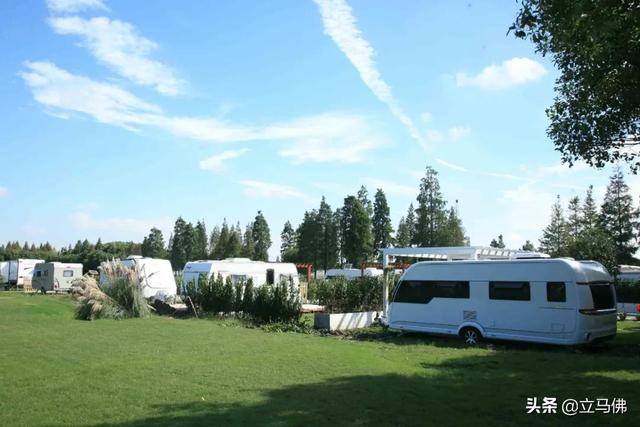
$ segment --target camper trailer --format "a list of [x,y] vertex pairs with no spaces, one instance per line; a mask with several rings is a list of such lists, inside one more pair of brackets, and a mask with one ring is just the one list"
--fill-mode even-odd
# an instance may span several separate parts
[[10,261],[0,261],[0,284],[4,284],[8,282],[9,270]]
[[204,260],[187,262],[184,268],[182,276],[182,291],[184,294],[187,284],[191,281],[196,283],[201,274],[206,275],[208,279],[213,275],[217,277],[219,273],[223,279],[230,277],[233,282],[245,281],[251,278],[255,287],[261,286],[265,284],[272,284],[277,283],[283,280],[292,280],[295,287],[299,286],[298,272],[294,264],[290,263],[282,263],[258,261],[253,261],[247,258],[228,258],[224,260]]
[[363,277],[375,277],[383,275],[383,270],[374,268],[365,268],[364,270],[353,268],[346,268],[342,269],[328,269],[325,274],[325,279],[329,279],[339,277],[343,277],[348,280],[352,280],[356,278]]
[[[176,284],[171,265],[168,260],[150,258],[139,256],[131,256],[120,261],[125,267],[133,269],[137,272],[143,289],[144,298],[166,301],[174,299],[176,295]],[[108,284],[108,279],[103,268],[110,262],[103,262],[99,268],[100,272],[99,282],[103,285]]]
[[8,272],[8,283],[20,287],[24,286],[25,282],[30,283],[32,278],[35,265],[44,262],[44,260],[36,259],[19,259],[14,261],[9,261]]
[[32,289],[44,292],[50,291],[59,292],[69,292],[73,280],[82,277],[82,272],[83,264],[77,263],[45,262],[47,263],[38,263],[34,268],[32,283]]
[[611,276],[601,264],[593,261],[576,261],[565,259],[541,259],[535,260],[419,262],[413,265],[403,274],[394,290],[388,314],[388,325],[392,330],[458,335],[469,345],[475,344],[482,338],[502,339],[568,345],[589,343],[595,340],[614,337],[616,333],[616,298]]

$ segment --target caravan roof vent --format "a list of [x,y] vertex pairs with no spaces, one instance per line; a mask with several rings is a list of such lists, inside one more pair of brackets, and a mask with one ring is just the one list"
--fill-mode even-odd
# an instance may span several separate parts
[[251,262],[251,259],[247,258],[227,258],[226,261],[238,263],[246,263]]

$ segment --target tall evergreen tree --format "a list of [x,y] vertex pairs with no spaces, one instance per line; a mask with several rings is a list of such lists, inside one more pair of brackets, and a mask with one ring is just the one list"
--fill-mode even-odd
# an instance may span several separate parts
[[408,227],[404,216],[400,218],[397,228],[395,239],[395,243],[397,247],[408,247],[411,243],[411,239],[409,227]]
[[[161,230],[154,227],[150,231],[148,236],[144,238],[141,248],[142,256],[154,258],[166,258],[166,252],[164,240]],[[97,244],[96,249],[97,251]]]
[[569,201],[567,210],[568,212],[566,224],[567,227],[568,239],[572,240],[576,240],[581,231],[583,222],[582,215],[582,211],[579,196],[574,196]]
[[296,233],[291,223],[287,220],[284,225],[283,229],[280,236],[281,240],[280,257],[283,262],[290,262],[296,260],[297,242],[297,238]]
[[242,246],[242,256],[248,258],[252,259],[255,254],[255,243],[253,239],[253,223],[248,223],[245,229]]
[[320,245],[319,240],[320,230],[317,212],[315,209],[311,211],[306,211],[302,221],[298,227],[296,232],[297,238],[297,243],[298,257],[299,261],[312,263],[314,266],[318,266],[320,261],[320,253],[319,249]]
[[222,226],[214,249],[212,259],[218,260],[226,258],[228,253],[227,249],[230,236],[231,233],[228,226],[226,218],[224,218]]
[[581,221],[582,219],[581,229],[591,229],[596,227],[600,225],[599,216],[595,201],[593,197],[593,185],[590,185],[587,191],[584,202],[581,209]]
[[268,250],[272,243],[270,237],[270,232],[269,227],[265,218],[261,211],[258,211],[253,224],[253,239],[255,243],[255,253],[253,259],[257,260],[268,261]]
[[418,205],[416,212],[416,231],[413,242],[422,247],[427,247],[440,246],[442,230],[446,222],[445,202],[441,193],[439,182],[437,177],[438,173],[432,168],[427,166],[424,177],[421,179],[419,196],[417,197]]
[[373,206],[370,200],[369,201],[368,191],[367,189],[363,184],[358,191],[357,194],[357,198],[361,203],[364,208],[365,208],[368,215],[371,218],[373,214]]
[[203,260],[207,259],[208,255],[208,237],[205,224],[203,220],[197,222],[194,232],[194,246],[192,255],[193,259]]
[[186,222],[179,216],[174,225],[173,236],[171,243],[171,251],[170,258],[172,266],[174,270],[182,270],[188,259],[185,250],[185,232]]
[[209,259],[216,259],[214,255],[215,249],[217,244],[220,237],[220,227],[216,225],[213,229],[209,238]]
[[445,226],[442,235],[440,243],[443,246],[465,246],[467,241],[461,219],[458,215],[458,213],[455,207],[451,206],[449,209]]
[[525,243],[522,247],[521,250],[524,251],[533,252],[536,250],[534,245],[533,244],[533,243],[528,240],[527,239]]
[[382,189],[377,189],[374,199],[372,223],[373,229],[373,244],[374,250],[379,250],[388,247],[392,242],[392,238],[393,228],[391,224],[390,213],[390,209],[385,194]]
[[567,251],[567,246],[568,240],[566,223],[563,212],[559,195],[558,195],[552,209],[551,219],[549,224],[543,231],[543,235],[540,239],[540,250],[547,253],[552,257],[565,256]]
[[342,254],[348,263],[350,263],[357,269],[362,262],[370,258],[372,251],[373,237],[371,231],[371,222],[366,209],[358,198],[351,195],[344,199],[344,204],[341,211]]
[[184,250],[187,261],[196,259],[194,256],[196,244],[196,236],[195,229],[192,223],[188,222],[184,227],[183,236],[183,240]]
[[323,196],[317,213],[318,229],[319,234],[318,241],[320,251],[319,268],[326,271],[327,269],[335,267],[338,262],[339,245],[338,234],[339,225],[335,221],[334,215],[329,204],[327,204]]
[[624,176],[619,166],[610,179],[601,209],[601,213],[600,220],[603,228],[612,238],[616,248],[616,257],[618,264],[628,264],[632,262],[633,256],[638,248],[636,241],[636,232],[638,225],[638,212],[633,205],[633,199],[629,192],[629,188],[624,180]]

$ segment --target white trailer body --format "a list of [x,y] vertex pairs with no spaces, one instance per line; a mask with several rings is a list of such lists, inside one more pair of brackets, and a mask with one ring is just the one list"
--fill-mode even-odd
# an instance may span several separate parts
[[46,262],[48,263],[38,263],[35,267],[32,282],[32,289],[39,291],[43,291],[66,292],[70,290],[72,285],[73,280],[82,277],[83,265],[79,263]]
[[209,279],[213,274],[216,278],[220,274],[225,281],[228,276],[235,283],[242,281],[246,281],[251,277],[254,287],[258,287],[268,284],[278,283],[283,280],[287,281],[292,280],[295,287],[298,288],[299,284],[298,270],[293,263],[282,263],[258,261],[253,261],[247,258],[228,258],[224,260],[203,260],[187,262],[183,270],[182,279],[182,291],[184,294],[187,284],[191,281],[197,285],[197,281],[201,274],[205,274]]
[[[142,287],[144,297],[148,299],[156,299],[164,301],[168,300],[176,296],[176,283],[171,264],[168,260],[150,258],[138,256],[131,256],[120,261],[125,267],[134,269],[137,273]],[[103,268],[100,268],[100,283],[104,285],[108,284],[107,278]],[[102,263],[103,266],[108,263]]]
[[567,345],[587,343],[616,336],[616,298],[611,276],[601,264],[591,261],[576,261],[564,259],[540,259],[536,260],[424,262],[413,264],[402,276],[392,295],[387,324],[392,330],[461,335],[466,341],[470,331],[481,337]]
[[337,277],[343,277],[348,280],[352,280],[359,277],[375,277],[383,275],[383,270],[374,268],[365,268],[363,272],[361,269],[351,268],[346,268],[342,269],[328,269],[325,274],[325,279],[329,279]]
[[9,271],[10,261],[0,261],[0,284],[3,284],[8,282],[9,278]]
[[35,265],[39,263],[43,263],[45,260],[35,259],[20,259],[13,261],[9,261],[8,283],[18,286],[23,286],[26,278],[28,281],[32,279]]

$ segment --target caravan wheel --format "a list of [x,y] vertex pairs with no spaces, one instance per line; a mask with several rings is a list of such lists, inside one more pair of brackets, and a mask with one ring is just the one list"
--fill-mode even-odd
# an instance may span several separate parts
[[461,330],[460,334],[465,344],[469,346],[473,346],[478,345],[481,339],[481,335],[479,331],[475,328],[471,327],[468,327]]

